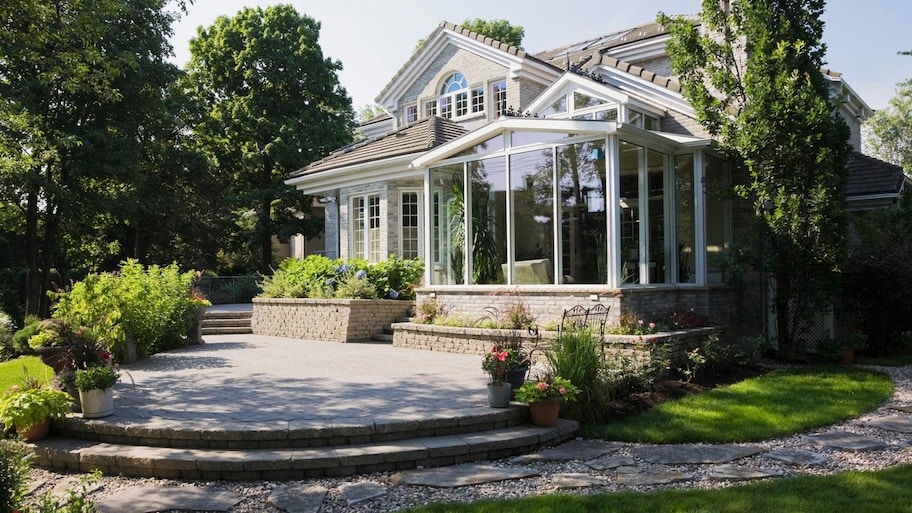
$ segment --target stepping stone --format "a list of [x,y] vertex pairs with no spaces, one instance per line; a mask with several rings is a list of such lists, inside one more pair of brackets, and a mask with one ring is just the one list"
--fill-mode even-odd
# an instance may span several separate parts
[[636,465],[635,459],[625,456],[612,456],[604,459],[601,458],[588,461],[585,464],[594,470],[605,470],[614,469],[620,467],[631,467]]
[[582,488],[597,486],[607,486],[610,482],[607,478],[583,473],[569,473],[556,475],[552,480],[552,484],[559,489]]
[[766,470],[760,469],[754,469],[739,467],[728,464],[716,466],[709,474],[709,479],[714,480],[735,480],[739,481],[760,479],[776,477],[783,477],[783,473],[779,471]]
[[378,497],[385,495],[387,491],[386,487],[376,482],[362,482],[360,483],[350,483],[339,486],[340,492],[347,503],[350,506]]
[[822,454],[800,449],[778,449],[766,453],[765,456],[791,465],[818,466],[825,464],[827,458]]
[[183,510],[197,510],[223,512],[244,500],[245,497],[231,492],[209,488],[183,487],[167,487],[144,486],[130,488],[101,500],[96,504],[100,513],[121,513],[127,511],[134,513],[151,513],[160,511]]
[[479,464],[469,464],[446,467],[413,470],[396,473],[391,477],[392,483],[400,485],[417,485],[444,488],[450,488],[537,476],[540,472],[527,468],[505,468]]
[[889,416],[869,422],[868,425],[882,429],[896,432],[907,433],[912,433],[912,417],[904,416]]
[[25,492],[27,496],[31,496],[39,489],[47,484],[47,480],[41,479],[33,479],[28,481],[28,484]]
[[593,440],[573,440],[558,446],[547,448],[533,453],[517,457],[513,461],[519,463],[527,463],[537,461],[558,461],[581,460],[591,460],[619,450],[623,444]]
[[[55,497],[66,500],[69,489],[78,487],[81,480],[81,478],[77,476],[71,476],[59,481],[54,487],[51,493]],[[99,490],[103,485],[97,481],[86,487],[86,494]]]
[[896,410],[912,414],[912,406],[894,406],[893,409]]
[[282,510],[287,513],[318,513],[328,490],[324,487],[320,485],[279,485],[272,491],[267,500],[268,504]]
[[762,448],[754,446],[716,445],[652,445],[632,448],[631,453],[633,457],[650,463],[670,465],[691,464],[726,463],[737,459],[754,455],[763,452]]
[[635,486],[648,486],[668,484],[693,480],[695,475],[677,471],[670,471],[668,472],[645,472],[624,474],[620,473],[616,476],[616,481],[618,485]]
[[886,448],[886,444],[882,441],[878,439],[859,435],[847,432],[831,432],[818,435],[807,435],[802,438],[807,442],[812,443],[825,449],[853,451],[859,451],[857,452],[880,450]]

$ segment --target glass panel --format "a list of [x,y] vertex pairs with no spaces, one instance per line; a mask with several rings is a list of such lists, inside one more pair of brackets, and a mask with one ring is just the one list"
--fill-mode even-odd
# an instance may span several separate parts
[[381,243],[380,202],[379,195],[370,195],[368,199],[368,260],[371,262],[378,262],[382,259],[380,247]]
[[693,154],[676,156],[675,187],[675,198],[676,202],[675,209],[677,247],[676,252],[678,263],[678,270],[677,283],[695,283],[695,272],[694,268],[695,260],[694,248],[695,244],[695,236],[694,177]]
[[644,115],[644,127],[646,130],[657,131],[659,130],[659,122],[658,118],[648,115]]
[[617,121],[618,114],[618,110],[615,108],[611,109],[598,111],[595,114],[595,119],[605,121]]
[[425,117],[431,117],[437,115],[437,100],[432,100],[425,103],[425,107],[424,112]]
[[507,99],[506,82],[504,81],[493,84],[493,88],[494,110],[495,118],[499,116],[507,110]]
[[728,186],[728,173],[726,163],[715,157],[708,155],[705,157],[704,172],[706,245],[707,283],[723,283],[723,274],[722,270],[724,254],[728,239],[727,235],[729,223],[729,210],[723,196]]
[[557,151],[557,161],[561,203],[561,237],[562,271],[561,283],[606,284],[607,229],[605,192],[606,188],[606,176],[604,140],[561,146]]
[[602,99],[597,98],[578,92],[574,92],[573,96],[574,102],[573,100],[574,110],[584,109],[589,107],[593,107],[607,103],[607,101]]
[[468,94],[465,92],[463,92],[455,95],[456,112],[455,115],[458,116],[465,116],[468,112]]
[[351,257],[357,259],[365,259],[365,210],[364,198],[360,196],[351,198],[352,239],[351,244]]
[[400,220],[401,224],[401,257],[409,259],[418,257],[420,253],[419,242],[419,194],[416,192],[404,192],[401,196],[401,216]]
[[472,113],[483,112],[485,103],[484,98],[484,88],[475,88],[471,93],[471,109]]
[[510,178],[513,210],[512,214],[514,259],[513,276],[513,284],[554,284],[553,269],[554,260],[553,241],[554,237],[553,202],[553,150],[550,148],[511,155],[510,160]]
[[641,128],[643,127],[643,114],[635,110],[631,109],[628,112],[628,124]]
[[547,117],[567,112],[567,96],[563,95],[547,107],[537,114],[541,117]]
[[439,285],[463,283],[465,256],[464,235],[464,191],[463,164],[457,164],[431,169],[430,173],[431,183],[431,193],[433,200],[430,232],[432,236],[430,279],[432,284]]
[[497,157],[467,163],[472,185],[471,195],[472,264],[471,268],[472,284],[502,284],[506,282],[501,266],[506,263],[506,200],[507,186],[505,158]]
[[621,271],[621,283],[640,283],[639,266],[640,231],[639,226],[640,217],[639,206],[639,173],[641,157],[643,151],[642,147],[629,143],[621,141],[619,152],[620,199],[621,241],[620,259]]
[[444,118],[449,119],[453,118],[452,107],[452,97],[443,97],[439,99],[439,115]]
[[457,72],[447,78],[441,88],[440,94],[443,95],[463,90],[467,88],[467,83],[463,75]]
[[557,141],[569,137],[570,135],[561,133],[547,132],[516,131],[511,133],[512,146],[515,147],[539,143],[544,143]]
[[456,156],[485,155],[497,152],[503,150],[504,146],[504,138],[503,134],[499,134],[475,146],[459,152]]
[[664,283],[669,281],[665,243],[665,217],[664,210],[665,202],[664,187],[665,155],[649,149],[647,156],[647,179],[649,216],[648,238],[649,258],[648,262],[649,276],[649,283]]

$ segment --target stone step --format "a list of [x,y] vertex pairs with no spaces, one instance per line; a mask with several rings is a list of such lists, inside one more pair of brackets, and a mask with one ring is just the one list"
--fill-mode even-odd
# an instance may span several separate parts
[[394,440],[464,434],[523,425],[528,422],[528,406],[514,402],[509,408],[496,409],[485,407],[462,409],[441,409],[433,414],[384,419],[367,417],[267,422],[263,421],[216,421],[202,417],[180,421],[150,420],[143,423],[132,421],[119,422],[115,416],[98,419],[85,419],[75,414],[54,421],[51,433],[57,436],[117,444],[182,448],[223,449],[266,449],[335,446],[370,443],[384,443]]
[[221,335],[244,334],[251,334],[253,329],[249,326],[241,326],[219,327],[204,327],[201,328],[201,335]]
[[252,319],[250,318],[215,318],[211,319],[203,319],[201,324],[203,328],[214,327],[250,327]]
[[202,319],[248,319],[252,318],[252,311],[205,311],[202,315]]
[[391,344],[393,341],[393,335],[386,333],[380,333],[372,335],[372,340],[374,341]]
[[471,461],[502,458],[527,452],[547,444],[553,444],[573,437],[579,423],[561,419],[556,426],[550,428],[522,425],[471,433],[417,438],[341,446],[259,449],[212,449],[157,447],[98,442],[68,438],[48,438],[35,444],[36,463],[42,466],[74,471],[87,472],[97,469],[108,475],[203,480],[254,480],[314,478],[452,465]]

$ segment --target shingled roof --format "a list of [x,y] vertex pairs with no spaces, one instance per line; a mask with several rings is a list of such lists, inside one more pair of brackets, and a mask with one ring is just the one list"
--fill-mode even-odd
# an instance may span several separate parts
[[291,178],[318,173],[324,171],[399,156],[427,151],[459,137],[468,132],[465,128],[449,120],[437,116],[427,118],[407,127],[374,139],[357,142],[333,152],[323,159],[291,173]]
[[854,151],[850,156],[848,162],[849,177],[843,192],[847,198],[889,194],[898,194],[902,191],[903,183],[907,179],[901,167]]

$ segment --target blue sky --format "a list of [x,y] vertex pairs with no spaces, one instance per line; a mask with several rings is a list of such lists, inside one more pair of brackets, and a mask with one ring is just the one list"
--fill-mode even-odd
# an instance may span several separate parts
[[[189,60],[189,42],[199,26],[210,26],[219,15],[233,15],[243,8],[285,3],[293,4],[298,12],[322,22],[320,42],[324,55],[342,62],[341,82],[352,98],[355,109],[370,103],[408,58],[417,41],[431,33],[442,20],[458,23],[468,18],[506,19],[525,28],[524,49],[535,52],[653,21],[660,10],[670,14],[693,14],[699,11],[701,0],[583,0],[504,2],[485,0],[462,0],[445,5],[425,0],[292,0],[284,2],[244,0],[198,0],[175,26],[172,42],[175,53],[174,62],[182,66]],[[832,0],[827,3],[825,41],[827,45],[827,67],[842,73],[845,79],[873,109],[884,108],[894,94],[896,83],[912,77],[912,56],[896,55],[899,50],[912,50],[912,41],[908,26],[912,16],[912,3],[908,0]]]

